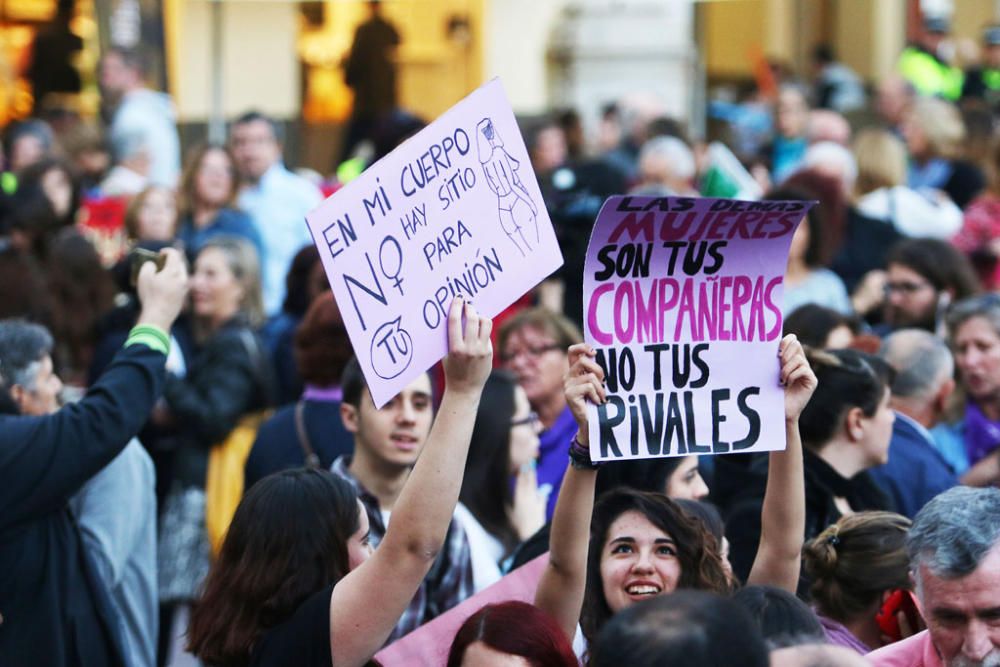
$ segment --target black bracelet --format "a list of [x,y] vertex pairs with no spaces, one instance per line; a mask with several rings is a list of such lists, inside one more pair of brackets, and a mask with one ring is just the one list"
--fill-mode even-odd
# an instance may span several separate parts
[[592,461],[589,448],[579,442],[577,435],[574,435],[568,451],[570,463],[574,468],[581,470],[597,470],[602,464],[599,462],[596,463]]

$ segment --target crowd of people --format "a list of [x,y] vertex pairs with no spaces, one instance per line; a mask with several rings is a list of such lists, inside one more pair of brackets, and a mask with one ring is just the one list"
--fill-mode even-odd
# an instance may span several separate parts
[[[829,48],[820,48],[814,86],[786,77],[754,91],[715,119],[711,138],[740,166],[735,179],[771,200],[816,200],[792,241],[784,284],[784,333],[775,362],[784,392],[786,449],[767,453],[595,463],[589,453],[587,405],[605,402],[604,370],[581,335],[583,258],[596,213],[608,195],[725,196],[717,149],[641,97],[625,98],[603,109],[600,127],[589,133],[572,110],[524,124],[533,166],[564,254],[565,267],[491,321],[458,296],[449,306],[447,356],[382,407],[375,407],[303,217],[341,183],[316,181],[285,167],[282,124],[254,110],[231,120],[226,145],[200,144],[182,151],[168,97],[145,87],[142,60],[132,52],[109,50],[99,72],[110,112],[106,128],[31,118],[5,128],[0,189],[0,663],[14,665],[316,665],[372,665],[377,653],[541,557],[531,598],[479,605],[437,652],[448,665],[841,665],[983,667],[1000,665],[1000,299],[1000,147],[990,61],[957,88],[926,89],[926,70],[904,61],[870,96]],[[423,124],[399,112],[373,122],[373,140],[350,160],[384,155]],[[124,244],[94,221],[118,211]],[[985,46],[1000,46],[1000,30],[990,28]],[[746,128],[764,109],[765,130]],[[940,36],[941,25],[930,22],[925,37]]]

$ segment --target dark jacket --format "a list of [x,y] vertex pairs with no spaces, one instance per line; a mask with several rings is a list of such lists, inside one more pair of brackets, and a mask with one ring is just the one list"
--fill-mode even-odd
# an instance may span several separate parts
[[959,483],[954,471],[935,447],[928,432],[922,432],[908,417],[897,414],[890,443],[888,463],[871,470],[870,475],[883,491],[892,497],[898,511],[911,519],[933,497]]
[[[834,502],[835,497],[844,497],[854,511],[877,510],[894,510],[893,502],[877,486],[867,472],[860,473],[849,480],[844,478],[811,450],[804,449],[805,510],[806,514],[804,540],[810,540],[842,516]],[[735,573],[745,582],[757,552],[761,531],[761,512],[767,478],[767,457],[761,457],[754,460],[749,470],[743,492],[725,514],[727,536],[730,542],[730,559]]]
[[[295,413],[299,402],[282,408],[267,421],[261,425],[245,466],[245,489],[249,490],[251,486],[265,476],[282,470],[306,465],[305,452],[297,431]],[[313,452],[317,455],[320,468],[328,470],[337,457],[354,454],[354,436],[344,427],[340,412],[341,401],[304,400],[302,404],[303,425]]]
[[865,216],[855,208],[851,208],[848,212],[841,246],[835,255],[830,268],[842,279],[849,293],[853,291],[869,271],[886,268],[886,261],[889,251],[894,244],[905,237],[889,222]]
[[103,375],[82,400],[51,415],[39,417],[0,415],[0,642],[0,663],[7,667],[122,664],[122,657],[113,607],[84,550],[80,534],[68,508],[68,501],[90,478],[115,458],[143,425],[162,389],[165,357],[141,344],[122,350]]
[[169,374],[163,394],[179,431],[174,463],[174,480],[183,487],[204,486],[208,457],[211,447],[223,441],[244,415],[269,406],[272,385],[270,368],[257,335],[237,317],[217,332],[196,351],[183,379]]

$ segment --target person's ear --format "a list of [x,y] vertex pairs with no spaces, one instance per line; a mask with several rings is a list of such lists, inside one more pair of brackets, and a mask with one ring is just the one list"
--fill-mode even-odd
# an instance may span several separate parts
[[359,412],[359,408],[345,402],[341,402],[340,409],[340,413],[343,424],[346,430],[351,433],[357,433],[359,429],[360,416]]
[[28,392],[22,385],[16,384],[10,386],[9,391],[10,396],[18,407],[18,408],[23,414]]
[[937,414],[944,413],[948,406],[949,401],[955,389],[956,385],[954,378],[948,378],[940,387],[934,399],[934,408]]
[[865,429],[863,421],[865,417],[863,410],[859,407],[851,407],[848,411],[845,417],[844,423],[846,434],[851,441],[858,441],[863,438]]

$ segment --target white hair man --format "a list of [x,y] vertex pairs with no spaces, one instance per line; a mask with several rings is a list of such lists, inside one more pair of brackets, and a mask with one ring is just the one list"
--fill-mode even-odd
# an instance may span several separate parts
[[890,443],[889,462],[870,471],[874,480],[894,499],[897,511],[912,519],[927,502],[938,494],[958,484],[955,473],[935,446],[929,430],[941,421],[955,387],[953,358],[945,342],[929,332],[918,329],[902,329],[891,334],[883,341],[880,354],[896,371],[891,388],[891,405],[897,414]]
[[1000,667],[1000,489],[964,487],[960,485],[934,498],[918,514],[906,540],[912,575],[927,630],[873,652],[867,657],[875,667]]
[[659,136],[649,140],[642,146],[639,156],[640,183],[633,192],[637,194],[645,194],[661,196],[679,195],[686,196],[698,196],[694,186],[694,180],[696,173],[696,165],[693,153],[684,141],[672,136]]

